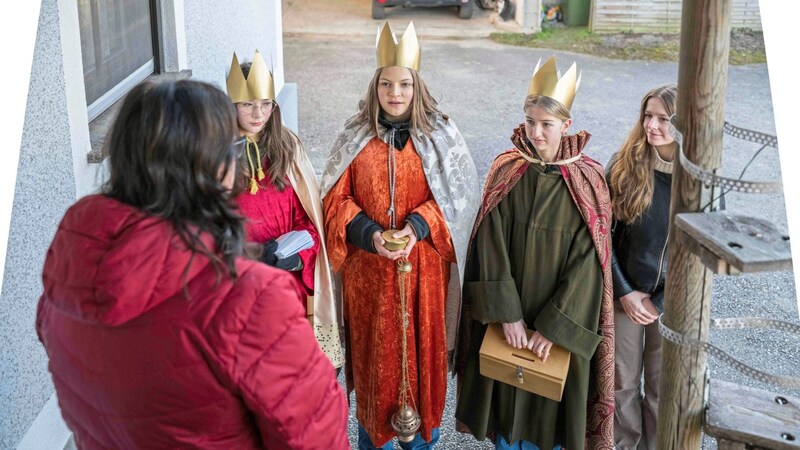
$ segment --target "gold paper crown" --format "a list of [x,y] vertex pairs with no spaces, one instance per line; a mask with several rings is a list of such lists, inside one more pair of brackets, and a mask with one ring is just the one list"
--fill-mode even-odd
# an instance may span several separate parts
[[419,71],[421,51],[419,45],[413,22],[410,22],[399,43],[397,41],[387,20],[377,34],[376,41],[377,67],[382,68],[392,66],[400,66]]
[[244,76],[235,51],[227,79],[227,92],[232,101],[236,103],[253,100],[268,99],[275,100],[274,82],[271,74],[264,60],[256,49],[247,78]]
[[574,62],[562,78],[557,68],[555,56],[551,56],[540,69],[541,58],[537,64],[529,86],[528,95],[540,95],[551,98],[559,102],[565,106],[567,110],[570,110],[577,90],[579,86],[581,77],[577,72],[576,65]]

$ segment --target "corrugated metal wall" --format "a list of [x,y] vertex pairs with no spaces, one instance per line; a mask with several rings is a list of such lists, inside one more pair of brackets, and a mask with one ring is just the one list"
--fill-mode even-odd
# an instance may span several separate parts
[[[592,8],[589,27],[594,32],[614,31],[655,32],[679,32],[682,12],[682,0],[592,0]],[[731,24],[732,28],[748,28],[761,31],[761,24],[758,0],[732,0],[732,11]]]

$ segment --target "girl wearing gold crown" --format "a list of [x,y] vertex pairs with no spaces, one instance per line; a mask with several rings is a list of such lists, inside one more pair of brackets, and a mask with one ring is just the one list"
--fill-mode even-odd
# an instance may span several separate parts
[[398,44],[386,22],[377,44],[378,65],[357,113],[346,121],[333,146],[321,181],[328,248],[333,267],[342,277],[347,360],[346,369],[348,391],[356,390],[360,449],[393,448],[392,438],[396,435],[402,448],[430,448],[437,440],[445,401],[448,355],[455,341],[460,286],[469,235],[478,205],[478,179],[473,160],[455,123],[439,110],[419,74],[420,51],[412,23]]
[[[622,450],[635,449],[642,443],[644,448],[652,450],[656,448],[658,402],[662,341],[656,320],[663,309],[664,286],[667,273],[666,256],[671,195],[672,167],[677,145],[670,133],[670,118],[676,109],[677,89],[675,85],[666,85],[650,90],[642,99],[638,121],[620,150],[612,157],[608,167],[608,179],[614,205],[613,250],[612,270],[615,302],[615,403],[615,445]],[[644,398],[639,394],[644,390]]]
[[[468,431],[480,440],[493,436],[497,449],[613,448],[613,315],[610,264],[610,235],[611,205],[602,166],[582,153],[591,135],[584,131],[567,135],[572,121],[569,112],[579,81],[574,64],[563,77],[559,76],[553,56],[541,68],[537,65],[524,105],[524,122],[512,133],[513,148],[498,156],[488,173],[482,205],[476,220],[465,277],[459,353],[456,369],[460,384],[456,413],[460,431]],[[552,353],[569,354],[566,376],[560,402],[482,375],[478,355],[484,339],[495,337],[542,365]]]
[[[320,346],[335,368],[339,368],[344,364],[339,335],[338,315],[324,237],[320,193],[314,170],[298,137],[282,124],[280,107],[275,100],[273,79],[260,53],[256,51],[253,62],[240,65],[235,53],[227,81],[228,94],[236,106],[239,133],[248,140],[242,161],[243,174],[239,181],[241,192],[236,199],[246,219],[247,241],[259,244],[255,253],[262,262],[291,272],[309,297],[308,313],[313,316],[314,331]],[[305,232],[309,247],[287,256],[281,250],[278,239],[292,232]]]

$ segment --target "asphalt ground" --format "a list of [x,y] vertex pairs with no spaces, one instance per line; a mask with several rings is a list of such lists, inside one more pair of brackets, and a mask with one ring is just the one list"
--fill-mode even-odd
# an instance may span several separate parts
[[[611,60],[594,56],[506,46],[483,39],[430,39],[421,39],[422,53],[421,74],[442,110],[457,123],[472,153],[480,176],[484,178],[494,157],[511,146],[509,139],[512,129],[523,121],[522,105],[533,69],[538,59],[555,54],[562,73],[574,61],[582,73],[582,81],[572,109],[573,123],[571,131],[588,130],[592,135],[586,154],[604,164],[622,143],[636,120],[641,97],[652,87],[668,83],[677,83],[678,64]],[[287,29],[284,45],[286,81],[298,83],[300,133],[318,173],[323,169],[330,145],[345,119],[354,113],[374,71],[374,39],[363,35],[295,33]],[[730,276],[713,276],[712,318],[755,316],[780,319],[799,324],[793,272],[788,271]],[[769,331],[711,331],[711,342],[752,366],[773,374],[800,376],[800,337]],[[767,65],[729,67],[725,119],[736,126],[775,135]],[[726,197],[728,211],[766,218],[785,230],[787,225],[783,195],[757,195],[731,192]],[[493,448],[490,444],[455,432],[453,421],[455,387],[451,379],[438,448],[451,449]],[[721,175],[737,177],[760,146],[725,136]],[[747,170],[745,179],[760,181],[781,180],[778,151],[767,147]],[[714,359],[709,358],[710,377],[797,396],[800,392],[781,389],[755,381]],[[355,445],[354,400],[350,423],[351,442]],[[715,443],[706,439],[704,447],[715,448]]]

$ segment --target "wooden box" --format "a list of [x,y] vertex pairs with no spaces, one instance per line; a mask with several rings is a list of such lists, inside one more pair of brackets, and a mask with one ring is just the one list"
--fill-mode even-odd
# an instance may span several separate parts
[[[479,352],[479,362],[481,375],[556,401],[561,400],[570,360],[570,352],[554,344],[545,363],[530,350],[513,348],[505,340],[501,324],[489,324]],[[529,338],[534,333],[530,330],[526,330]]]

